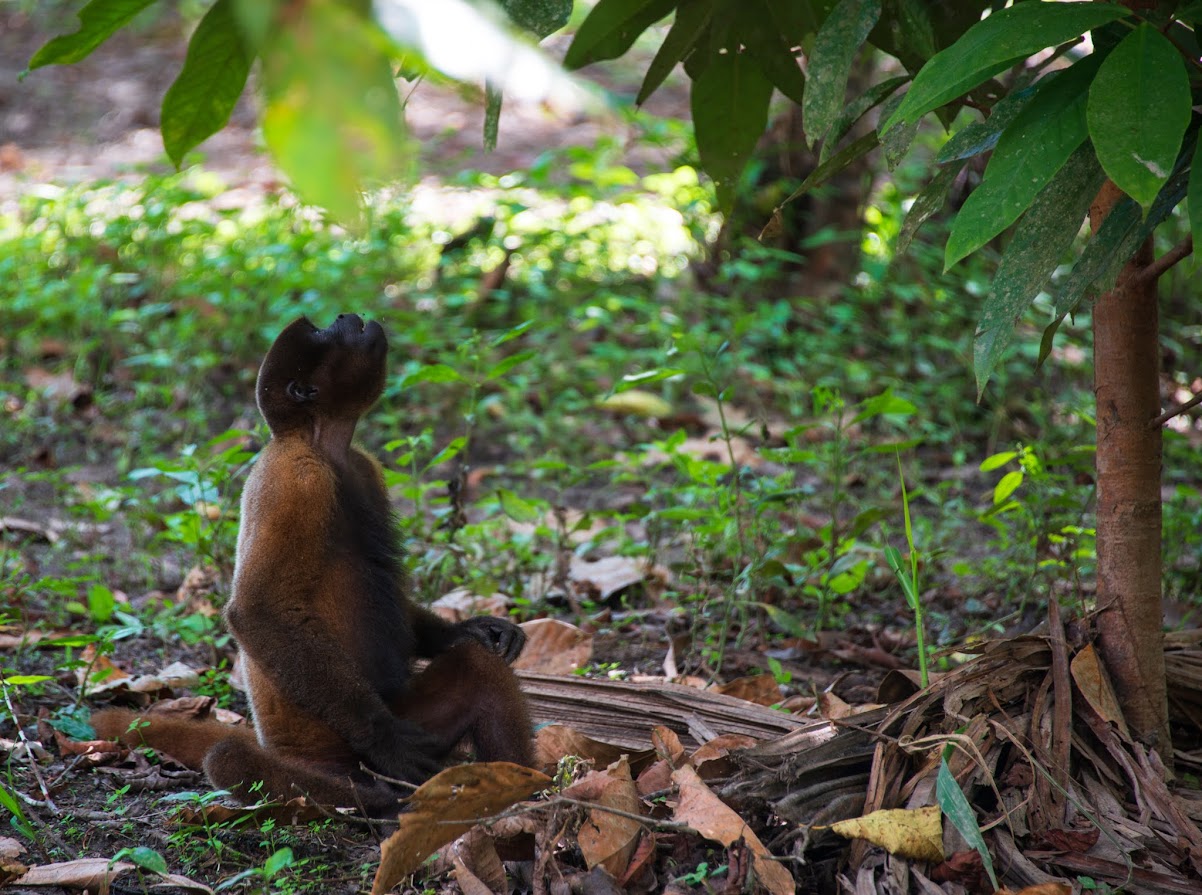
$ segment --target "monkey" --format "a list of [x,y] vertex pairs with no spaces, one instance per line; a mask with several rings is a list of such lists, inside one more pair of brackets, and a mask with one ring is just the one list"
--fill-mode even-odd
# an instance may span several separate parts
[[[254,729],[205,720],[166,719],[122,709],[105,709],[91,716],[97,735],[133,746],[147,745],[203,770],[211,783],[244,803],[306,795],[320,804],[359,808],[371,815],[395,814],[406,791],[396,783],[418,784],[439,771],[456,745],[468,740],[478,760],[533,764],[530,715],[511,664],[524,646],[525,633],[508,619],[477,617],[452,624],[408,598],[396,528],[380,464],[352,442],[358,422],[383,393],[388,342],[380,323],[341,313],[330,327],[320,330],[304,316],[292,322],[277,337],[259,368],[255,401],[271,433],[246,482],[242,497],[232,593],[223,616],[240,649]],[[431,659],[425,670],[415,671],[416,658]]]

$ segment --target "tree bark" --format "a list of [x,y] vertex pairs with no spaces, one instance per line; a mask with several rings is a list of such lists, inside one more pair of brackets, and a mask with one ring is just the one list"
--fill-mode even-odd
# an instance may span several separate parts
[[[1121,707],[1134,733],[1157,750],[1167,763],[1171,757],[1163,647],[1161,571],[1161,492],[1162,440],[1160,427],[1151,424],[1160,412],[1159,387],[1158,289],[1156,279],[1138,276],[1154,259],[1150,237],[1121,271],[1114,289],[1096,300],[1093,314],[1097,455],[1098,646],[1113,680]],[[1110,181],[1102,189],[1089,213],[1094,232],[1122,194]]]

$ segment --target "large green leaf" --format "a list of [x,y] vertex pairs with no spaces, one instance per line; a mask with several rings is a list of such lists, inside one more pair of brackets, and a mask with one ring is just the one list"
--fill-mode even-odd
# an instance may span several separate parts
[[1086,144],[1077,150],[1038,196],[1022,220],[999,265],[992,289],[983,308],[974,343],[974,366],[979,392],[983,390],[993,370],[1011,339],[1019,319],[1070,249],[1092,201],[1106,178],[1090,146]]
[[570,18],[573,6],[572,0],[499,0],[499,4],[514,24],[534,35],[541,40],[565,26]]
[[942,208],[951,189],[966,162],[960,161],[942,166],[915,198],[903,222],[898,235],[895,254],[900,255],[905,253],[918,229],[933,215]]
[[[1085,247],[1069,275],[1055,296],[1052,311],[1054,318],[1059,319],[1075,308],[1087,290],[1106,291],[1112,288],[1121,270],[1148,236],[1167,218],[1186,195],[1192,179],[1192,173],[1181,157],[1169,180],[1146,212],[1132,199],[1126,198],[1116,203]],[[1183,156],[1193,155],[1193,147],[1187,145]]]
[[988,118],[967,124],[950,137],[940,150],[936,158],[937,163],[942,165],[952,161],[971,158],[992,150],[996,145],[1001,135],[1035,93],[1035,87],[1028,87],[1006,95],[992,107]]
[[743,42],[750,51],[767,77],[779,91],[799,106],[804,102],[806,80],[798,61],[795,45],[788,41],[774,25],[772,16],[768,13],[769,5],[740,21],[738,32]]
[[138,13],[150,5],[155,0],[92,0],[79,11],[80,28],[72,33],[55,37],[39,49],[30,60],[28,67],[32,69],[51,64],[69,64],[82,60],[116,31],[127,23]]
[[954,221],[946,244],[945,269],[987,243],[1017,219],[1087,136],[1085,108],[1089,85],[1101,61],[1094,57],[1088,57],[1062,72],[1042,80],[1036,94],[1022,109],[1002,134],[986,168],[982,182],[967,199]]
[[1191,98],[1189,82],[1183,58],[1170,41],[1145,22],[1139,26],[1112,51],[1103,63],[1090,89],[1087,112],[1089,133],[1103,168],[1117,186],[1145,207],[1151,203],[1169,177],[1191,116]]
[[803,121],[805,132],[811,145],[827,133],[843,108],[848,80],[855,58],[880,16],[881,0],[839,0],[838,4],[818,31],[808,62],[809,87],[804,96]]
[[303,199],[325,207],[338,219],[347,223],[356,221],[361,191],[372,181],[386,181],[401,176],[411,155],[392,74],[386,39],[373,24],[335,0],[310,0],[303,15],[282,21],[264,46],[262,73],[266,103],[263,118],[263,135],[277,161]]
[[971,27],[956,43],[937,54],[924,65],[899,108],[882,126],[882,133],[903,123],[916,121],[919,117],[961,96],[994,75],[1036,52],[1072,39],[1094,28],[1127,15],[1127,10],[1119,6],[1100,3],[1043,2],[1031,0],[998,11]]
[[579,27],[564,58],[564,66],[569,69],[576,69],[593,62],[617,57],[626,52],[640,34],[653,24],[663,18],[677,6],[676,0],[599,0]]
[[909,80],[906,76],[897,76],[868,88],[864,93],[850,101],[844,108],[823,139],[819,161],[825,161],[831,154],[839,142],[868,111],[886,100],[901,86]]
[[178,168],[185,154],[224,126],[244,88],[252,59],[243,42],[233,10],[233,0],[217,0],[202,19],[191,38],[183,68],[165,95],[162,103],[161,128],[165,151]]
[[692,0],[679,6],[672,26],[655,56],[648,67],[635,103],[640,105],[659,87],[674,68],[694,46],[712,18],[716,0]]
[[880,145],[876,132],[874,131],[866,134],[845,147],[815,168],[797,188],[781,204],[785,204],[801,197],[825,183],[828,179]]
[[766,125],[772,85],[750,54],[733,52],[716,55],[692,85],[691,106],[697,143],[702,165],[714,182],[720,207],[728,214],[732,207],[738,179]]
[[1193,240],[1195,254],[1202,253],[1202,140],[1199,140],[1193,154],[1187,195],[1187,208]]

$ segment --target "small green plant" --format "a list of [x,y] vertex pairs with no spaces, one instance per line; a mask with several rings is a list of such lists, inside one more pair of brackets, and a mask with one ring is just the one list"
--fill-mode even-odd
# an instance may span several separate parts
[[725,876],[728,872],[729,868],[727,864],[721,864],[711,868],[708,862],[700,862],[694,871],[676,877],[676,881],[691,886],[701,886],[708,880]]
[[269,888],[271,881],[281,873],[295,864],[296,860],[293,851],[290,847],[284,847],[273,852],[261,866],[247,869],[236,874],[222,881],[214,887],[214,891],[225,891],[253,880],[260,881]]
[[910,510],[910,503],[899,453],[897,460],[904,521],[904,528],[909,560],[907,569],[899,549],[892,545],[886,545],[884,551],[887,562],[900,584],[914,621],[921,685],[925,688],[929,683],[928,658],[925,636],[925,628],[919,580],[920,554],[915,543]]

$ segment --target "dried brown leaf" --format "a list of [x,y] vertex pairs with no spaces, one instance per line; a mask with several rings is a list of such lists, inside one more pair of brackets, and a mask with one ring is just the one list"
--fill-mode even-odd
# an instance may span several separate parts
[[554,619],[544,618],[523,623],[521,627],[528,637],[521,654],[513,664],[514,669],[541,673],[567,675],[587,665],[591,661],[593,653],[593,635],[569,623]]
[[598,809],[591,810],[580,828],[576,839],[587,866],[591,869],[599,865],[616,878],[624,873],[634,852],[642,825],[633,818],[619,815],[605,809],[612,809],[630,814],[640,814],[640,803],[627,760],[623,757],[604,771],[594,771],[587,776],[601,781],[595,796],[589,800],[599,805]]
[[770,706],[780,702],[782,697],[779,686],[774,678],[767,674],[760,674],[737,678],[725,684],[712,688],[716,692],[738,698],[761,705]]
[[594,767],[606,767],[612,763],[629,750],[585,736],[573,728],[563,725],[548,725],[538,729],[535,735],[535,763],[540,768],[554,768],[563,757],[573,755],[593,762]]
[[381,845],[381,862],[373,882],[372,895],[382,895],[419,867],[426,858],[441,846],[463,834],[482,818],[489,817],[549,785],[552,779],[537,771],[504,761],[453,766],[443,771],[418,788],[407,802],[407,810],[399,816],[399,829]]
[[648,567],[645,559],[629,557],[612,556],[589,562],[573,554],[570,561],[568,577],[575,589],[599,600],[605,600],[633,585],[645,582],[661,586],[669,579],[668,570],[660,565]]
[[455,841],[448,850],[456,881],[464,895],[505,895],[507,888],[505,871],[491,835],[478,825]]
[[685,749],[677,734],[669,728],[661,725],[654,728],[651,733],[652,744],[657,756],[666,761],[674,768],[680,766],[685,760]]
[[673,819],[690,827],[704,837],[728,847],[742,839],[751,851],[756,876],[772,895],[792,895],[795,890],[794,880],[788,870],[774,859],[746,822],[714,794],[691,766],[686,765],[673,771],[673,779],[679,788],[679,802],[674,812]]
[[14,885],[25,886],[54,886],[75,889],[102,890],[106,891],[113,880],[130,870],[134,869],[134,865],[126,862],[112,862],[104,858],[84,858],[70,861],[32,867],[22,876],[14,881]]
[[1073,658],[1070,664],[1071,673],[1074,681],[1082,695],[1093,710],[1103,721],[1112,722],[1118,727],[1123,737],[1128,739],[1129,731],[1109,678],[1092,644],[1087,644]]

